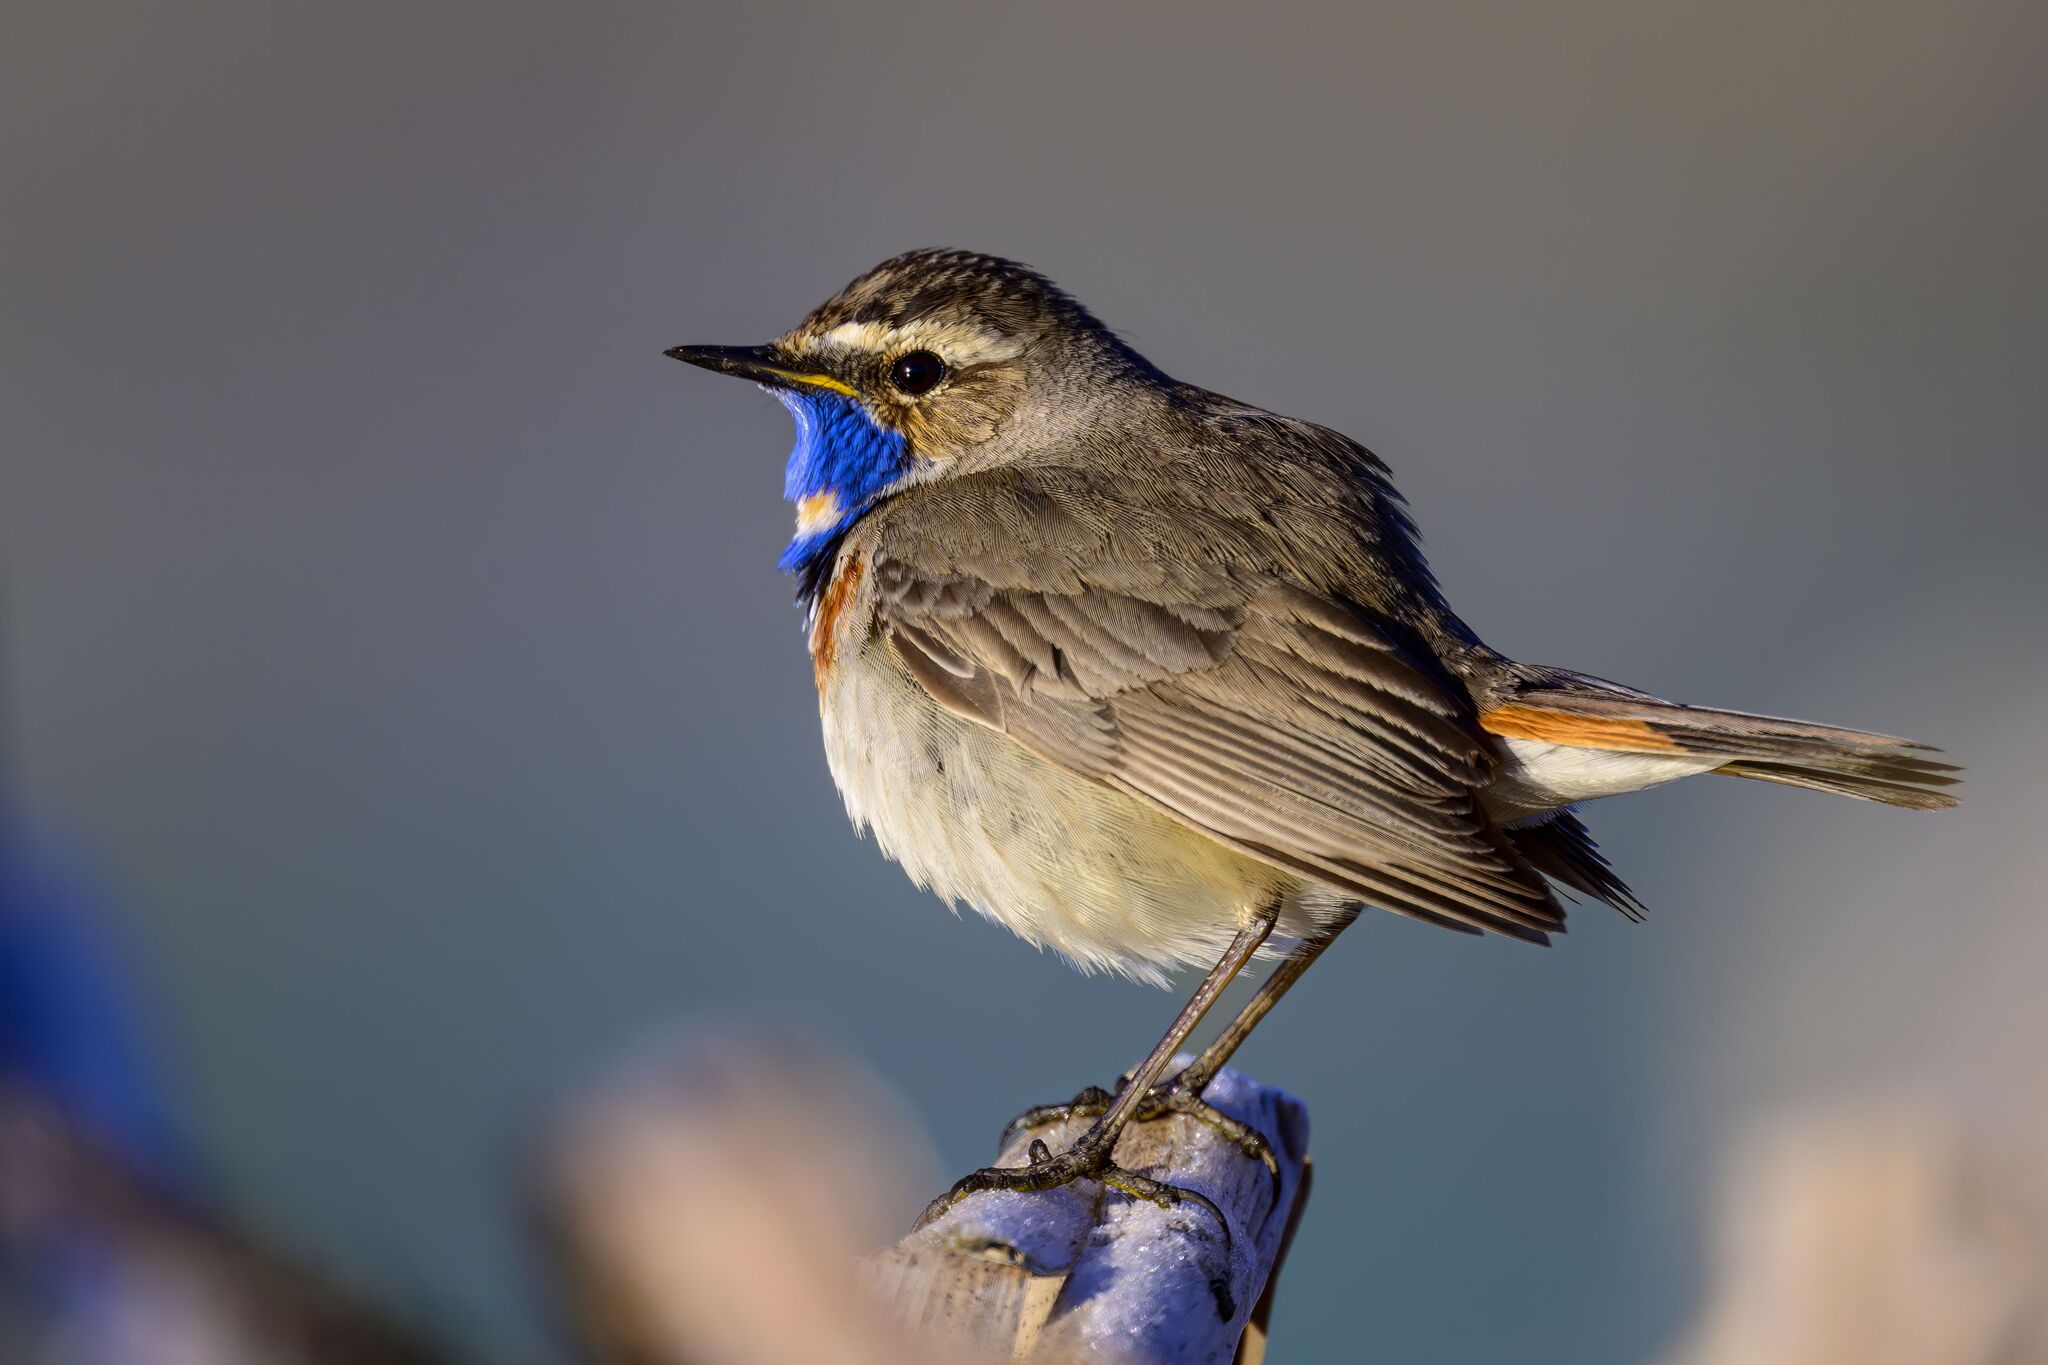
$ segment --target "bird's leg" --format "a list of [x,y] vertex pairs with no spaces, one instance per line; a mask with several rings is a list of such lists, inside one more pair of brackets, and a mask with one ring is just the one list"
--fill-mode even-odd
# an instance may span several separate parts
[[1260,986],[1248,1002],[1198,1058],[1168,1084],[1168,1088],[1198,1099],[1212,1080],[1260,1022],[1344,928],[1355,920],[1359,911],[1354,907],[1342,920],[1321,933],[1300,942]]
[[[1300,942],[1259,987],[1255,994],[1209,1046],[1176,1077],[1147,1091],[1133,1112],[1133,1121],[1146,1122],[1181,1114],[1207,1124],[1238,1145],[1248,1157],[1262,1162],[1277,1180],[1278,1165],[1264,1137],[1254,1129],[1208,1104],[1202,1097],[1207,1086],[1262,1019],[1356,915],[1356,910],[1326,932]],[[1013,1133],[1059,1121],[1106,1112],[1116,1099],[1134,1089],[1128,1076],[1121,1081],[1117,1097],[1095,1086],[1081,1092],[1065,1105],[1040,1106],[1017,1117],[1003,1135],[1006,1147]]]
[[1084,1135],[1066,1152],[1053,1156],[1041,1141],[1032,1143],[1030,1164],[1020,1168],[990,1167],[969,1174],[928,1206],[916,1224],[920,1227],[939,1216],[968,1194],[986,1190],[1042,1190],[1060,1187],[1080,1178],[1093,1178],[1133,1196],[1168,1205],[1186,1200],[1198,1201],[1217,1212],[1202,1196],[1119,1169],[1111,1160],[1116,1142],[1178,1051],[1227,986],[1271,932],[1278,915],[1277,901],[1258,909],[1239,930],[1225,952],[1178,1013],[1171,1026]]

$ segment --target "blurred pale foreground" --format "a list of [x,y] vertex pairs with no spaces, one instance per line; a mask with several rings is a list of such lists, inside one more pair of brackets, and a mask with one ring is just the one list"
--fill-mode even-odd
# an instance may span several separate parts
[[1747,1140],[1724,1182],[1708,1305],[1664,1365],[1735,1365],[1739,1362],[1785,1361],[1819,1365],[2010,1365],[2048,1361],[2048,1129],[1994,1134],[1924,1108],[1844,1110],[1770,1125]]
[[[535,1162],[537,1227],[555,1257],[561,1307],[584,1360],[648,1363],[912,1362],[966,1359],[958,1347],[915,1338],[863,1283],[861,1255],[894,1240],[939,1182],[923,1140],[864,1067],[812,1039],[780,1033],[694,1040],[638,1062],[570,1107]],[[1726,1174],[1713,1272],[1701,1313],[1657,1365],[2010,1365],[2048,1358],[2048,1130],[1989,1134],[1927,1107],[1844,1110],[1775,1122],[1743,1145]],[[48,1106],[17,1090],[0,1103],[0,1358],[38,1365],[240,1365],[244,1362],[453,1361],[471,1358],[258,1247],[219,1218],[164,1194]],[[1288,1355],[1284,1282],[1273,1328]],[[1360,1326],[1361,1359],[1370,1359],[1370,1322]]]

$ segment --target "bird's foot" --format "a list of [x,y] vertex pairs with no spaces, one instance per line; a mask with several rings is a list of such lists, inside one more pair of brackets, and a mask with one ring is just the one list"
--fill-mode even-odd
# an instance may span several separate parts
[[1098,1118],[1109,1110],[1127,1085],[1128,1077],[1120,1077],[1116,1093],[1090,1084],[1064,1103],[1033,1106],[1011,1120],[1006,1126],[999,1140],[999,1149],[1007,1150],[1018,1135],[1058,1123],[1085,1118]]
[[[1182,1114],[1211,1128],[1236,1145],[1249,1158],[1263,1164],[1274,1181],[1279,1181],[1279,1164],[1267,1141],[1258,1131],[1209,1104],[1185,1073],[1153,1087],[1132,1114],[1133,1122],[1151,1122]],[[1128,1082],[1122,1077],[1114,1094],[1097,1086],[1087,1087],[1066,1103],[1034,1107],[1015,1117],[1005,1130],[1000,1144],[1006,1149],[1017,1135],[1056,1123],[1079,1118],[1096,1117],[1108,1111]]]
[[1066,1152],[1054,1155],[1042,1140],[1033,1139],[1028,1150],[1029,1162],[1024,1167],[991,1167],[975,1171],[957,1181],[949,1191],[932,1201],[918,1218],[913,1229],[922,1228],[974,1193],[997,1190],[1033,1192],[1060,1188],[1081,1179],[1091,1179],[1127,1195],[1168,1209],[1186,1203],[1200,1205],[1214,1218],[1227,1244],[1231,1238],[1229,1225],[1221,1211],[1210,1199],[1194,1190],[1158,1181],[1114,1165],[1112,1157],[1116,1134],[1102,1132],[1098,1124]]

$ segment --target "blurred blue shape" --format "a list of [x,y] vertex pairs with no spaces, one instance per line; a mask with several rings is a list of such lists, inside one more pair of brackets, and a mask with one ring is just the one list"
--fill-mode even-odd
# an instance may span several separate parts
[[0,803],[0,1081],[24,1086],[115,1150],[138,1174],[174,1188],[188,1185],[193,1167],[169,1099],[159,1062],[147,1040],[149,1010],[115,919],[70,858],[61,857],[4,803]]

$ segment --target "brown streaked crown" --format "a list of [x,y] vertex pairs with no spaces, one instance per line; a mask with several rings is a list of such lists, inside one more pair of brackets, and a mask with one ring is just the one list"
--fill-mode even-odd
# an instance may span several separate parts
[[804,321],[798,331],[817,335],[848,323],[898,327],[922,318],[943,317],[973,323],[1010,336],[1058,328],[1108,335],[1106,328],[1084,307],[1045,276],[1018,262],[966,250],[926,248],[903,253],[872,268],[818,307]]

